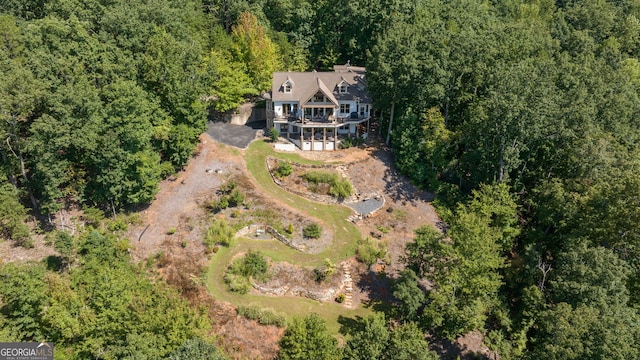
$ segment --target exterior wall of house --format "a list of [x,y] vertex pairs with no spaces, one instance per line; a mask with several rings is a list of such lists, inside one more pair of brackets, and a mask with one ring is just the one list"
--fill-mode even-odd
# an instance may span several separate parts
[[275,117],[280,117],[284,116],[284,104],[291,104],[292,109],[294,104],[298,106],[298,102],[294,102],[290,101],[286,102],[280,101],[275,101],[273,104],[273,112]]
[[339,116],[345,117],[350,115],[351,112],[357,111],[357,102],[355,101],[339,101],[339,103],[340,105],[345,104],[349,104],[350,109],[349,112],[345,113],[344,114],[341,110],[341,107],[339,107]]

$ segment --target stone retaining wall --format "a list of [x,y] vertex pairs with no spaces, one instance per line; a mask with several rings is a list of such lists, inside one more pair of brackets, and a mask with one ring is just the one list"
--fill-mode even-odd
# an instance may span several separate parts
[[275,238],[291,248],[304,252],[306,250],[306,246],[302,245],[297,245],[293,243],[291,239],[288,238],[280,233],[274,228],[270,226],[266,225],[250,225],[241,229],[237,232],[235,236],[242,236],[247,237],[251,235],[255,235],[259,229],[262,229],[272,237]]

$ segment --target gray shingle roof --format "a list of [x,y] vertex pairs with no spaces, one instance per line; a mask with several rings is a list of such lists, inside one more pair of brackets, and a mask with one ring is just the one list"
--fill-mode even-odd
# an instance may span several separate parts
[[[319,91],[328,92],[333,96],[328,96],[332,102],[337,102],[341,100],[357,100],[362,103],[370,103],[371,100],[366,92],[366,86],[364,68],[350,66],[349,69],[355,68],[362,71],[341,70],[332,72],[277,72],[273,74],[271,97],[272,101],[282,101],[305,102]],[[348,83],[347,94],[340,94],[338,90],[338,85],[343,81]],[[288,79],[293,84],[291,93],[285,93],[283,86]],[[342,66],[346,68],[346,64]]]

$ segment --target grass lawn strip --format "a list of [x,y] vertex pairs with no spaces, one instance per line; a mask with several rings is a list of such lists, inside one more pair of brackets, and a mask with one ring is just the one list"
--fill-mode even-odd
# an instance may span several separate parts
[[230,264],[234,255],[251,250],[257,250],[267,257],[274,261],[285,261],[303,266],[316,266],[321,264],[322,260],[316,255],[303,254],[287,246],[276,240],[259,240],[243,238],[236,238],[231,248],[221,247],[219,251],[212,256],[207,275],[207,286],[212,295],[216,298],[236,305],[251,305],[256,304],[262,308],[269,308],[285,315],[289,322],[296,316],[302,317],[312,313],[316,313],[327,322],[328,330],[334,334],[338,334],[340,327],[338,320],[340,316],[353,317],[359,316],[363,317],[371,313],[371,309],[364,308],[348,309],[341,305],[333,302],[323,303],[306,298],[289,296],[274,296],[250,294],[239,294],[229,291],[223,279],[226,267]]
[[272,181],[271,175],[266,166],[266,160],[268,156],[308,164],[323,164],[321,162],[304,159],[295,154],[288,154],[276,153],[271,146],[263,141],[254,141],[246,151],[245,157],[249,171],[263,190],[273,197],[286,204],[322,221],[322,225],[330,228],[333,232],[334,238],[331,246],[316,256],[321,259],[329,258],[334,262],[338,262],[355,254],[357,243],[361,236],[357,228],[346,220],[351,214],[352,210],[345,206],[330,204],[324,204],[311,201],[286,191]]
[[244,238],[235,239],[231,247],[227,248],[223,247],[212,257],[207,274],[207,287],[215,298],[237,305],[257,305],[264,308],[270,308],[278,312],[284,313],[289,321],[296,316],[305,316],[311,313],[317,313],[326,321],[329,331],[338,335],[340,327],[338,320],[341,316],[354,317],[370,315],[371,310],[363,307],[352,310],[336,303],[322,303],[314,300],[298,297],[281,297],[251,294],[240,295],[229,291],[223,280],[225,271],[234,255],[251,249],[258,250],[275,262],[284,261],[301,266],[320,266],[326,257],[337,263],[353,255],[357,247],[357,243],[361,236],[357,228],[346,220],[351,214],[351,209],[344,206],[317,203],[288,192],[274,183],[266,166],[266,160],[269,156],[304,164],[323,164],[323,162],[304,159],[295,154],[276,153],[265,141],[254,141],[245,152],[246,163],[250,173],[267,194],[300,211],[321,221],[323,226],[329,227],[334,235],[332,245],[319,254],[312,255],[303,253],[289,247],[276,240],[259,240]]

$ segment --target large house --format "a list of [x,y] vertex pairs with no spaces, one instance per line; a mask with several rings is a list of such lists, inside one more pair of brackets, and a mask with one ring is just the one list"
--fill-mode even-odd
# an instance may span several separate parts
[[274,73],[271,93],[267,95],[267,128],[276,128],[282,136],[303,150],[337,150],[342,139],[349,137],[366,136],[369,130],[369,120],[373,111],[372,102],[366,91],[365,68],[348,64],[336,65],[333,72],[280,72]]

